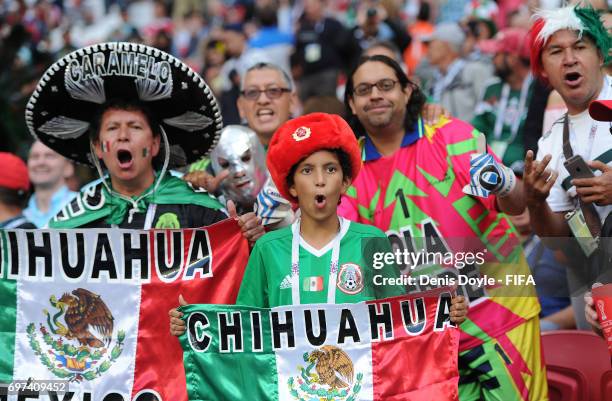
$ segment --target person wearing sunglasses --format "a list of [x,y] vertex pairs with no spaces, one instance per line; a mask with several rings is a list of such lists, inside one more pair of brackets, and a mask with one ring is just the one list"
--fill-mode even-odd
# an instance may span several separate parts
[[[281,125],[290,119],[292,110],[297,102],[297,97],[293,81],[288,73],[277,65],[267,62],[261,62],[253,65],[246,71],[241,80],[240,95],[237,101],[238,109],[240,116],[250,129],[253,130],[266,151],[273,134]],[[271,179],[267,179],[258,194],[255,209],[262,222],[269,229],[276,228],[292,223],[294,215],[290,203],[281,197]],[[213,193],[218,193],[222,183],[230,175],[229,171],[215,171],[209,158],[190,166],[189,173],[185,175],[184,179]],[[249,144],[252,155],[259,152]],[[226,159],[239,155],[226,154]]]

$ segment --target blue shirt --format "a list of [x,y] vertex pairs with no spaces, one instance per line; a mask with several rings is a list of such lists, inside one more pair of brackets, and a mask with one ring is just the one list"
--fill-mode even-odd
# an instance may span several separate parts
[[30,197],[27,208],[23,210],[23,215],[38,228],[45,227],[50,219],[56,215],[61,210],[63,206],[69,202],[75,197],[76,193],[71,191],[65,186],[63,186],[52,195],[48,211],[44,213],[38,208],[35,197],[35,194]]
[[4,221],[0,221],[0,229],[33,229],[35,228],[22,214]]

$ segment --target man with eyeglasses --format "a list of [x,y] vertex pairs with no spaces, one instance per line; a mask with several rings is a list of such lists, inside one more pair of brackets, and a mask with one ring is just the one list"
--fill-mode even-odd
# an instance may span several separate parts
[[[294,83],[288,73],[275,64],[262,62],[251,66],[244,75],[241,82],[241,89],[237,104],[240,116],[255,133],[266,151],[270,140],[276,129],[291,117],[291,112],[297,100]],[[282,198],[276,189],[272,181],[268,179],[262,188],[258,197],[256,210],[264,225],[276,228],[292,222],[293,214],[289,202]],[[213,193],[217,192],[222,181],[227,178],[228,172],[224,171],[215,176],[208,158],[190,167],[190,173],[186,175],[184,179]]]
[[[488,277],[505,278],[500,272],[509,270],[514,275],[529,275],[529,269],[521,250],[518,234],[505,214],[520,214],[524,208],[522,184],[515,179],[511,171],[490,153],[486,154],[482,148],[482,134],[463,121],[443,117],[434,125],[425,124],[420,114],[426,99],[419,87],[410,81],[397,63],[386,56],[377,55],[362,58],[347,80],[344,103],[352,117],[353,128],[360,137],[364,166],[343,199],[338,211],[344,217],[360,223],[371,224],[386,232],[392,244],[401,252],[418,250],[455,255],[474,250],[485,250],[484,262],[452,266],[429,264],[425,266],[403,265],[405,274],[435,276],[479,276],[484,271]],[[461,288],[471,298],[467,321],[460,326],[462,331],[459,346],[459,396],[461,400],[547,400],[546,377],[541,359],[538,315],[540,308],[533,286],[504,286],[497,288],[481,286]],[[467,193],[473,178],[471,172],[472,156],[478,155],[490,161],[487,178],[498,177],[496,184],[488,187],[493,195],[484,197]],[[426,290],[431,286],[416,286],[415,290]]]

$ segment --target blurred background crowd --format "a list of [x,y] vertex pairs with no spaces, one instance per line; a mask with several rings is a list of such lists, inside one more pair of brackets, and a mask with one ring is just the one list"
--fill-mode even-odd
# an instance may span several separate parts
[[[479,45],[506,27],[529,28],[531,13],[537,8],[552,8],[562,5],[559,0],[255,0],[3,0],[0,5],[0,150],[26,155],[31,141],[23,119],[25,105],[42,73],[54,60],[80,47],[106,41],[127,41],[148,44],[179,57],[201,74],[213,89],[223,108],[225,124],[239,123],[240,119],[235,105],[239,92],[240,73],[259,60],[271,61],[290,70],[298,85],[301,104],[293,115],[322,108],[329,112],[344,112],[340,102],[346,73],[362,52],[381,43],[401,61],[412,78],[426,88],[436,81],[436,67],[443,63],[450,50],[436,42],[429,50],[425,40],[432,35],[436,27],[442,26],[441,37],[459,57],[482,64],[476,84],[483,86],[487,76],[493,76],[493,55],[482,51]],[[469,121],[473,116],[461,109],[473,110],[477,99],[462,99],[462,104],[449,110],[454,116]],[[604,0],[591,0],[593,7],[608,12],[608,3]],[[432,87],[429,94],[439,101],[439,88]],[[456,22],[461,32],[447,28]]]

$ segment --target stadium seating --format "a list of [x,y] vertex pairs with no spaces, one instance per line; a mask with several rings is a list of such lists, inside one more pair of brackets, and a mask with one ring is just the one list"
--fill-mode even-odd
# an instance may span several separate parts
[[610,356],[606,343],[603,339],[591,332],[574,330],[561,330],[542,333],[542,344],[545,362],[548,371],[547,376],[552,401],[568,401],[572,400],[589,401],[599,401],[610,399],[610,395],[602,391],[604,373],[611,369]]
[[610,371],[605,372],[603,376],[602,377],[601,384],[601,388],[602,400],[605,401],[612,401],[612,370],[608,370]]

